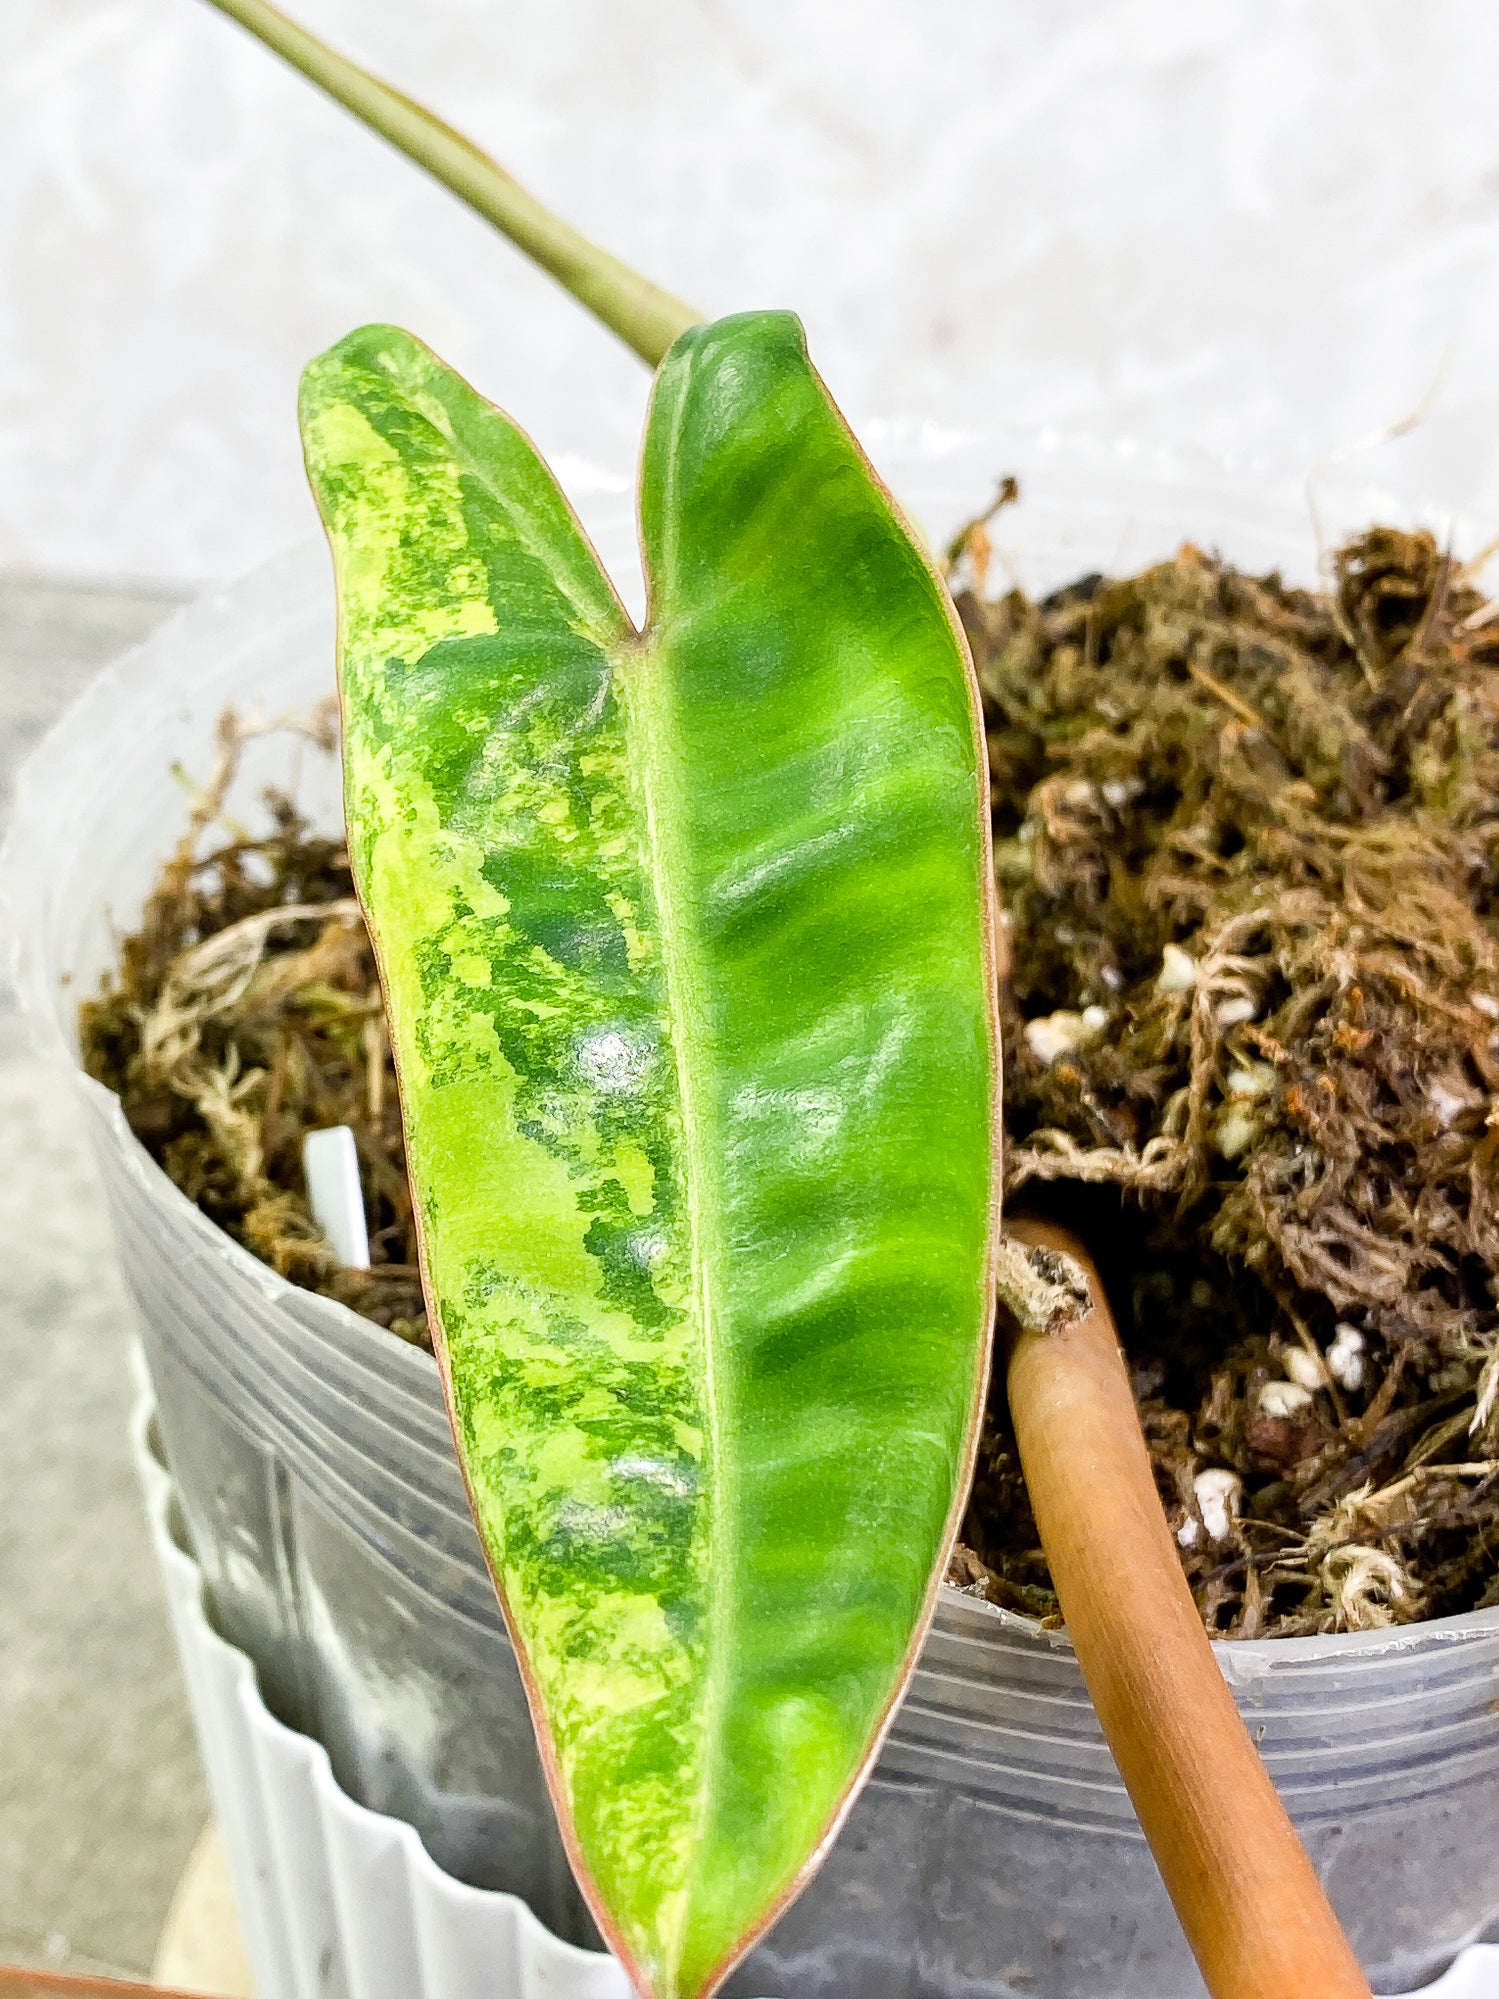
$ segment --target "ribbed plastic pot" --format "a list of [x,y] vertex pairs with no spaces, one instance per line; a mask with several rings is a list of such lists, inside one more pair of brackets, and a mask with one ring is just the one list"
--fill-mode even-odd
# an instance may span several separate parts
[[[439,1869],[409,1824],[358,1804],[337,1784],[323,1745],[277,1721],[266,1709],[251,1661],[212,1629],[205,1614],[203,1575],[191,1554],[172,1479],[166,1469],[142,1358],[142,1393],[131,1424],[131,1444],[212,1795],[221,1802],[220,1819],[258,1999],[540,1999],[627,1999],[625,1974],[613,1960],[556,1939],[517,1896],[468,1886]],[[1499,1990],[1499,1944],[1470,1946],[1420,1999],[1492,1999]]]
[[[468,1515],[431,1359],[338,1306],[285,1284],[203,1218],[134,1141],[112,1096],[78,1074],[127,1278],[137,1301],[166,1452],[219,1629],[254,1660],[271,1711],[322,1742],[351,1797],[412,1823],[438,1864],[460,1880],[519,1894],[559,1938],[596,1942],[555,1832],[520,1685]],[[1065,1636],[948,1591],[880,1762],[820,1875],[730,1984],[729,1992],[869,1999],[1186,1999],[1202,1990],[1107,1752]],[[1223,1670],[1377,1988],[1404,1991],[1438,1973],[1464,1944],[1499,1930],[1499,1611],[1379,1634],[1220,1646]],[[95,989],[184,822],[178,768],[206,774],[221,710],[303,714],[331,690],[333,619],[327,558],[310,548],[195,606],[100,677],[28,763],[0,870],[15,977],[42,1049],[77,1072],[76,1001]],[[1248,566],[1312,575],[1318,547],[1311,515],[1245,476],[1124,449],[876,429],[875,458],[934,541],[985,504],[999,473],[1019,472],[1025,497],[995,523],[996,559],[1033,590],[1168,554],[1185,535]],[[255,744],[236,795],[244,819],[268,781],[290,788],[329,826],[337,822],[337,775],[310,748],[282,735]],[[600,482],[582,498],[605,558],[620,576],[634,564],[627,499]]]

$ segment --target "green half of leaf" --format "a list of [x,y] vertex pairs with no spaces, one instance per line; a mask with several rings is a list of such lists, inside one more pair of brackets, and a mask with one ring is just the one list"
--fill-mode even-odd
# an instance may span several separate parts
[[352,335],[309,368],[302,401],[307,459],[338,567],[349,837],[392,1017],[433,1320],[472,1503],[526,1676],[569,1847],[604,1931],[642,1989],[662,1999],[706,1992],[800,1886],[837,1828],[914,1662],[970,1469],[990,1332],[998,1077],[987,842],[972,675],[942,587],[841,421],[789,315],[764,312],[688,331],[662,363],[644,447],[641,506],[651,616],[636,635],[546,467],[516,428],[407,334],[377,326]]

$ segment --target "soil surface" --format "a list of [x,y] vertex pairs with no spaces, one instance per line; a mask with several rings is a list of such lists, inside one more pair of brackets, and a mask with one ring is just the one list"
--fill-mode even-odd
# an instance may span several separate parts
[[[990,590],[988,530],[976,521],[951,550],[951,580],[983,688],[1004,941],[1007,1196],[1079,1226],[1099,1259],[1128,1354],[1157,1479],[1205,1625],[1217,1636],[1279,1636],[1396,1625],[1499,1600],[1499,1047],[1499,609],[1429,536],[1376,528],[1335,554],[1325,592],[1244,575],[1194,547],[1131,579],[1087,578],[1041,602]],[[289,1278],[340,1299],[405,1339],[427,1343],[396,1094],[374,967],[341,844],[312,836],[288,799],[271,799],[272,832],[252,839],[221,817],[242,733],[226,717],[220,763],[107,993],[82,1009],[87,1067],[122,1096],[132,1127],[174,1180],[216,1221]],[[998,1390],[952,1580],[975,1594],[1046,1619],[1058,1614]],[[300,1158],[304,1131],[342,1122],[356,1133],[375,1259],[369,1273],[339,1268],[307,1211]]]

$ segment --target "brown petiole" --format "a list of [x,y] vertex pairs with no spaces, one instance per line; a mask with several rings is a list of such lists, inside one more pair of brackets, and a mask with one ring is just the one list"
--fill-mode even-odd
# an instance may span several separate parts
[[1079,1317],[1043,1332],[1009,1321],[1007,1376],[1011,1415],[1039,1531],[1068,1630],[1106,1737],[1212,1999],[1370,1999],[1368,1985],[1233,1702],[1195,1608],[1158,1494],[1114,1324],[1093,1265],[1075,1236],[1047,1222],[1016,1221],[1006,1231],[1025,1245],[1070,1255],[1087,1275],[1089,1303]]

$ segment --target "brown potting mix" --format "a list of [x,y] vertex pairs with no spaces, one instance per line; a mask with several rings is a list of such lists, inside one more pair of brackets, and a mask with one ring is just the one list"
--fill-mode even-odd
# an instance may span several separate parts
[[[1160,1488],[1206,1626],[1220,1636],[1276,1636],[1382,1626],[1499,1603],[1499,1129],[1499,611],[1429,536],[1377,528],[1338,552],[1325,593],[1244,575],[1195,548],[1128,580],[1089,577],[1043,601],[985,592],[989,539],[977,523],[954,547],[952,578],[984,693],[1003,929],[1007,1199],[1048,1206],[1081,1229],[1100,1262],[1125,1344]],[[84,1058],[169,1175],[214,1220],[289,1278],[337,1298],[410,1341],[427,1341],[394,1081],[377,982],[341,844],[312,835],[288,799],[271,799],[272,831],[251,839],[222,816],[241,733],[226,717],[221,761],[104,997],[83,1007]],[[1047,1618],[1057,1613],[997,1383],[953,1579],[978,1595]],[[361,1162],[374,1267],[340,1269],[305,1204],[300,1147],[307,1129],[350,1124]]]

